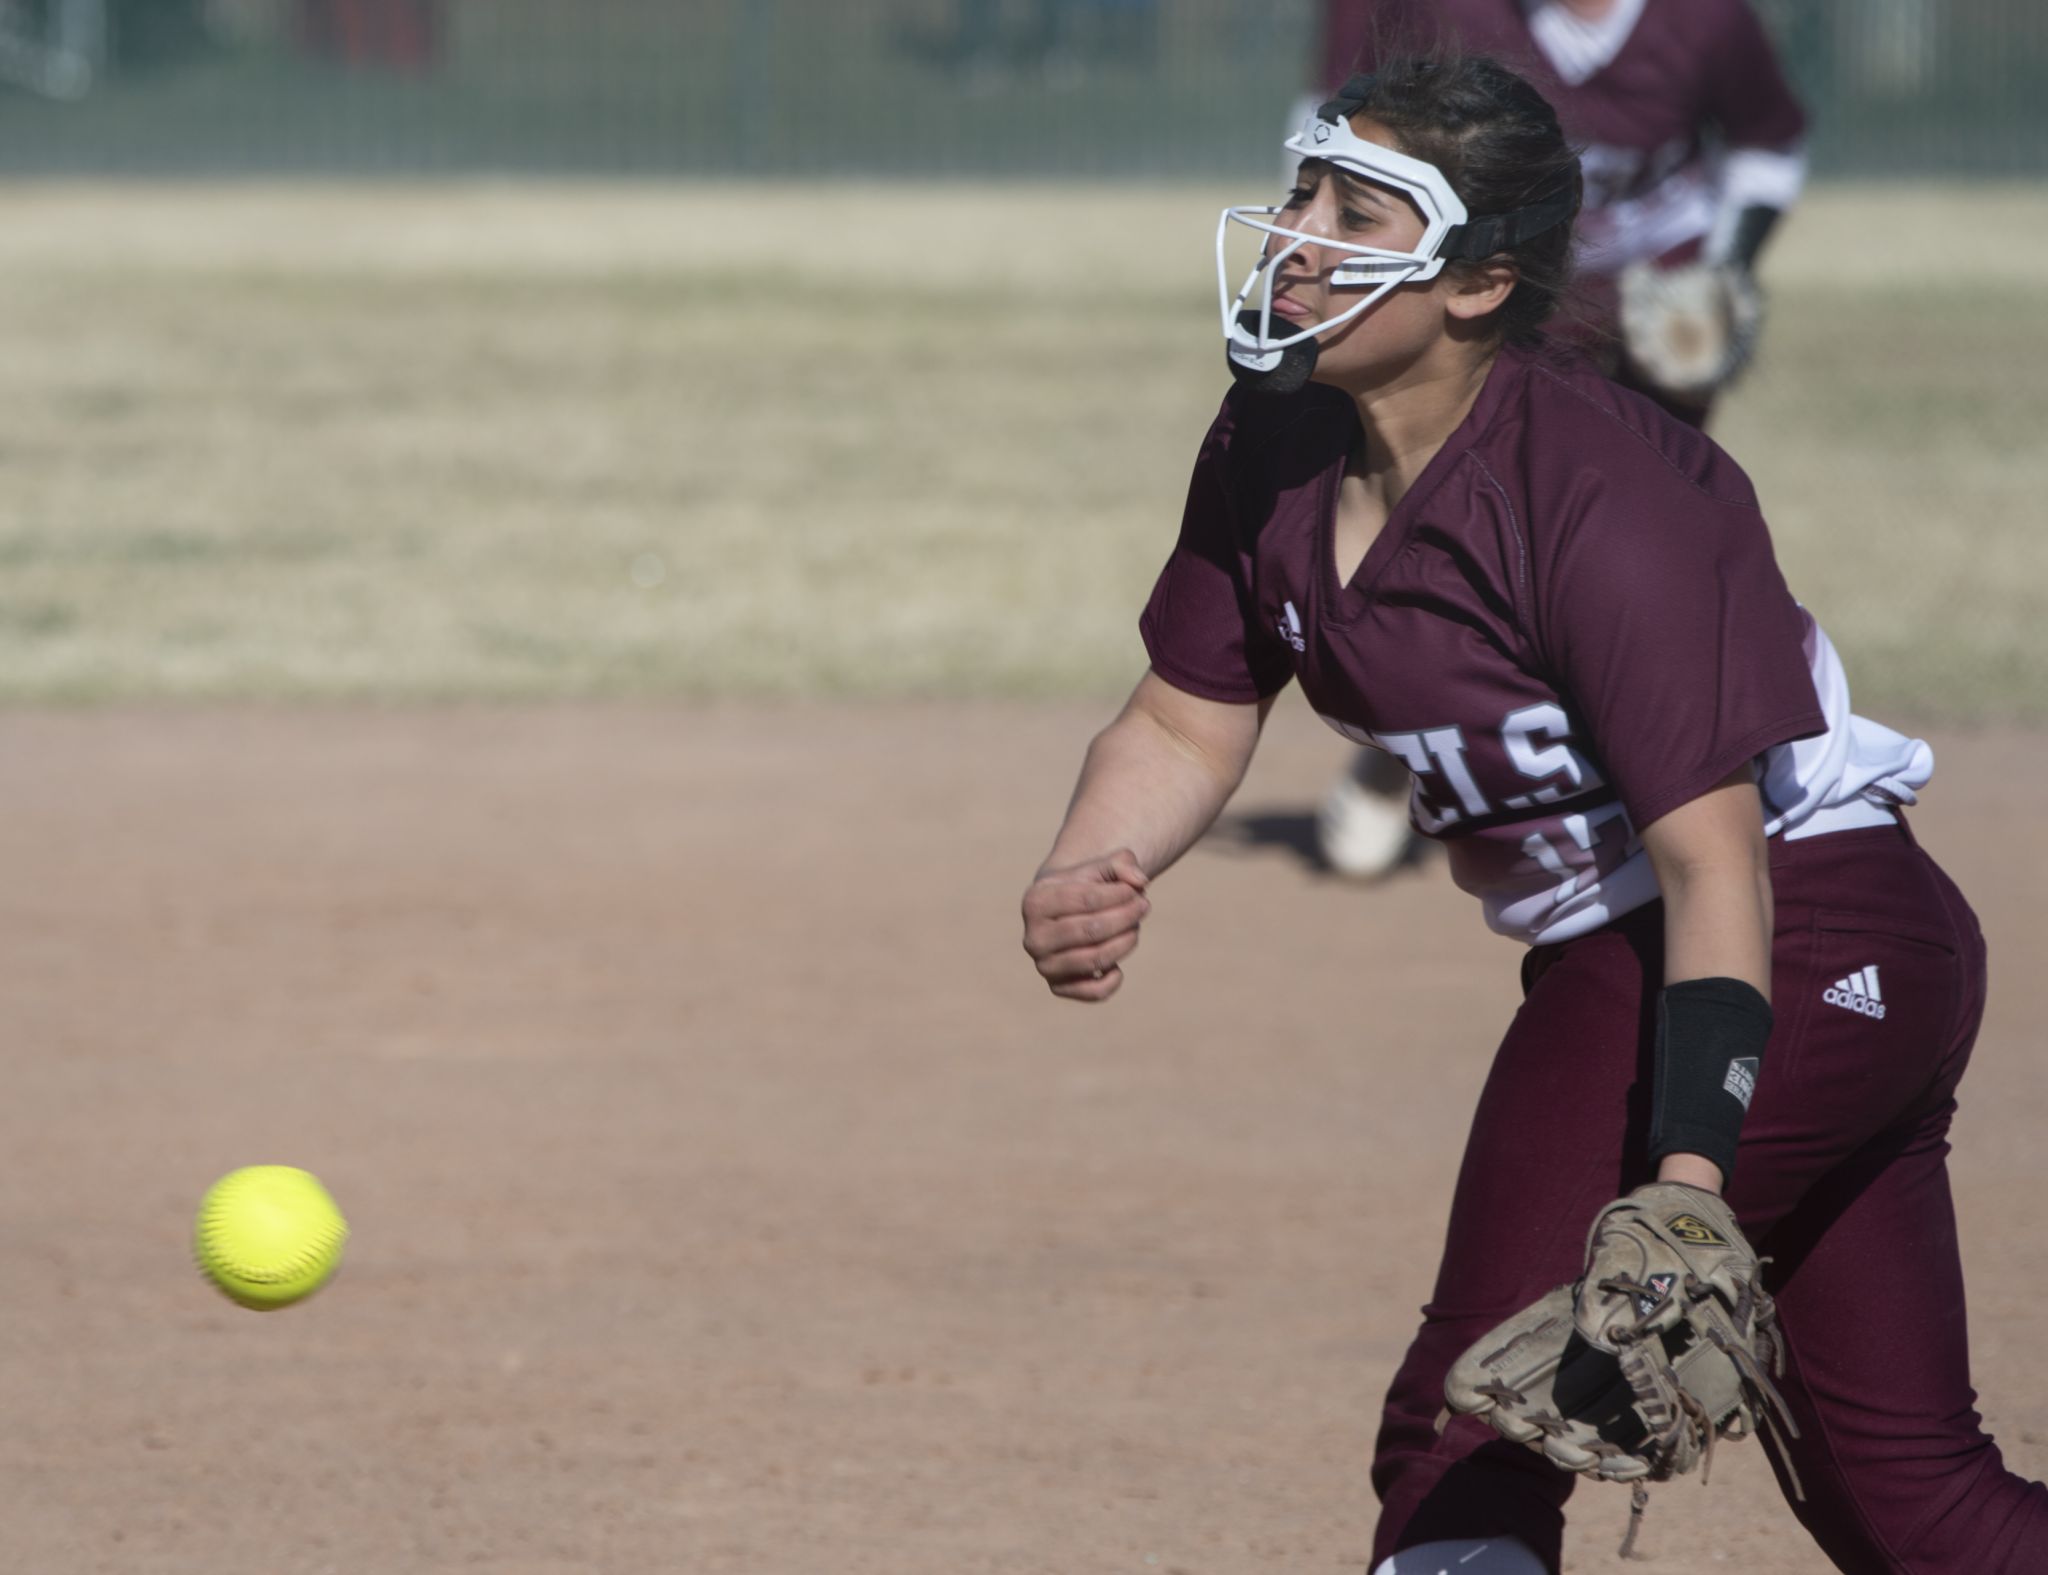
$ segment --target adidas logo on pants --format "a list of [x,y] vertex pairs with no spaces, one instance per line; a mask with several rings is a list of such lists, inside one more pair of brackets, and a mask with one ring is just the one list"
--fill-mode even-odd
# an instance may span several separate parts
[[1882,1019],[1886,1013],[1879,986],[1877,967],[1872,965],[1844,978],[1824,991],[1823,998],[1826,1003],[1844,1008],[1874,1019]]

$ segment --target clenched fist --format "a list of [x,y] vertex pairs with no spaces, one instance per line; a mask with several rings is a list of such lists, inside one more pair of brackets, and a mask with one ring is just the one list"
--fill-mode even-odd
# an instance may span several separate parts
[[1149,911],[1148,878],[1129,850],[1120,851],[1072,866],[1042,871],[1027,889],[1022,900],[1023,946],[1056,996],[1087,1002],[1103,1001],[1116,992],[1122,982],[1121,963],[1137,946],[1140,924]]

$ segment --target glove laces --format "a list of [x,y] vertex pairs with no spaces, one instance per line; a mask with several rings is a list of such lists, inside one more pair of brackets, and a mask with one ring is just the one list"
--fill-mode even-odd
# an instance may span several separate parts
[[[1754,1341],[1755,1352],[1709,1320],[1694,1327],[1729,1362],[1740,1381],[1745,1404],[1720,1427],[1667,1363],[1661,1373],[1678,1402],[1678,1413],[1652,1429],[1660,1480],[1672,1460],[1685,1446],[1699,1450],[1702,1486],[1709,1484],[1715,1445],[1719,1438],[1741,1439],[1757,1432],[1769,1440],[1770,1452],[1786,1476],[1798,1501],[1806,1499],[1787,1441],[1801,1437],[1797,1422],[1774,1378],[1783,1376],[1786,1350],[1776,1331],[1775,1306],[1748,1276],[1736,1280],[1737,1294],[1728,1314],[1733,1326]],[[1630,1296],[1641,1311],[1633,1324],[1611,1326],[1608,1333],[1623,1354],[1624,1371],[1634,1348],[1658,1331],[1648,1327],[1664,1299],[1656,1290],[1622,1275],[1598,1281],[1600,1291]],[[1620,1559],[1633,1559],[1650,1498],[1646,1483],[1632,1483],[1630,1515],[1618,1552]],[[1717,1292],[1688,1272],[1678,1291],[1687,1302],[1695,1304],[1716,1298]],[[1758,1259],[1759,1272],[1770,1260]]]

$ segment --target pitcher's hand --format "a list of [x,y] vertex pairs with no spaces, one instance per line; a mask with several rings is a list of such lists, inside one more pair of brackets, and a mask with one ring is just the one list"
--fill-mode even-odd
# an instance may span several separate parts
[[1113,995],[1122,983],[1121,963],[1137,947],[1141,922],[1149,912],[1148,878],[1128,849],[1070,866],[1043,870],[1025,891],[1022,903],[1023,945],[1055,996],[1097,1003]]

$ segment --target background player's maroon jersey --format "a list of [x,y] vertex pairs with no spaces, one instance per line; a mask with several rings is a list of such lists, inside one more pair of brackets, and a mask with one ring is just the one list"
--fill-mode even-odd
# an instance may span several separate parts
[[1587,195],[1580,231],[1582,265],[1598,273],[1614,272],[1634,260],[1664,256],[1710,235],[1724,211],[1753,203],[1783,209],[1796,200],[1804,171],[1798,150],[1806,120],[1784,77],[1767,34],[1745,0],[1619,0],[1609,18],[1588,25],[1551,0],[1327,0],[1322,52],[1325,86],[1333,89],[1355,70],[1371,70],[1381,51],[1428,48],[1442,41],[1495,57],[1530,79],[1556,108],[1569,139],[1582,145]]
[[1178,688],[1215,701],[1252,703],[1297,678],[1314,709],[1347,737],[1397,755],[1414,776],[1411,814],[1418,831],[1446,842],[1457,883],[1481,897],[1496,931],[1532,941],[1564,940],[1655,899],[1658,888],[1636,832],[1756,759],[1771,833],[1793,837],[1887,821],[1932,774],[1927,746],[1850,715],[1846,683],[1827,639],[1785,588],[1747,476],[1712,442],[1577,361],[1506,349],[1473,410],[1402,499],[1347,584],[1336,581],[1333,532],[1339,484],[1359,427],[1349,399],[1318,387],[1290,399],[1232,391],[1200,451],[1180,536],[1140,624],[1155,671]]

